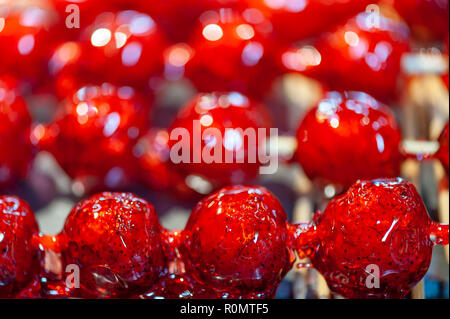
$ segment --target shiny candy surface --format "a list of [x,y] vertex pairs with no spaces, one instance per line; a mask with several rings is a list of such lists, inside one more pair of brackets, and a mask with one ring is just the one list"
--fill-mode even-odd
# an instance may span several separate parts
[[237,186],[225,188],[199,202],[192,213],[184,231],[186,238],[185,248],[186,268],[191,275],[200,282],[230,298],[273,298],[276,290],[284,275],[290,270],[295,257],[289,247],[288,222],[284,211],[277,199],[263,187]]
[[[186,176],[192,175],[199,176],[207,180],[215,187],[231,183],[236,184],[243,183],[255,177],[261,164],[258,155],[258,150],[264,145],[263,140],[268,136],[271,120],[265,108],[256,102],[237,92],[223,93],[200,94],[193,98],[179,113],[169,130],[170,138],[169,145],[171,149],[171,162],[174,168]],[[252,144],[244,134],[247,129],[253,132],[255,138]],[[265,129],[262,134],[258,134],[258,128]],[[253,164],[249,159],[254,158]]]
[[[25,177],[30,167],[34,152],[30,137],[31,123],[31,118],[24,101],[15,88],[16,81],[9,77],[4,76],[0,78],[0,188],[7,186],[21,178]],[[20,147],[16,147],[19,143]]]
[[310,240],[307,247],[314,267],[324,275],[331,290],[347,298],[400,298],[405,296],[409,291],[425,274],[430,264],[433,244],[448,244],[448,226],[437,224],[430,219],[420,197],[412,184],[400,179],[388,179],[358,182],[349,189],[347,193],[332,200],[323,213],[318,213],[314,218],[314,222],[305,233],[307,238],[315,238],[315,242]]
[[272,21],[277,38],[284,42],[291,43],[317,34],[317,33],[325,31],[364,9],[370,4],[374,1],[362,0],[309,0],[305,1],[301,0],[283,0],[279,1],[263,0],[246,0],[252,8],[256,8],[260,10]]
[[62,235],[66,245],[63,255],[66,264],[77,264],[80,268],[80,281],[83,292],[96,297],[125,297],[137,293],[146,287],[152,286],[157,280],[164,266],[164,259],[161,244],[161,230],[155,210],[149,203],[131,194],[107,193],[101,193],[79,203],[71,212],[66,221]]
[[271,57],[274,46],[268,45],[272,28],[270,22],[264,18],[260,12],[254,9],[241,12],[230,9],[221,9],[216,11],[205,12],[200,18],[193,39],[190,43],[195,53],[191,59],[185,64],[186,75],[194,84],[199,92],[228,91],[237,91],[259,97],[270,88],[273,81],[278,74],[278,69],[274,67]]
[[[291,268],[295,258],[293,251],[297,251],[300,258],[309,257],[316,268],[322,272],[332,290],[348,298],[399,298],[407,294],[410,288],[422,278],[429,266],[432,245],[448,245],[448,225],[435,223],[430,220],[420,198],[412,185],[399,179],[357,182],[346,194],[332,200],[323,213],[317,213],[312,222],[290,225],[278,200],[267,189],[257,186],[242,186],[226,187],[199,202],[183,231],[169,231],[159,225],[155,211],[150,204],[130,193],[101,193],[77,204],[67,218],[62,232],[56,236],[37,234],[37,226],[29,207],[17,198],[6,196],[0,197],[0,247],[3,251],[0,296],[26,298],[63,298],[67,297],[106,298],[126,297],[147,299],[176,298],[273,298],[281,280]],[[67,266],[78,270],[79,276],[74,272],[72,278],[63,274]],[[66,286],[69,280],[73,284],[73,278],[79,278],[80,288]],[[35,256],[38,248],[42,269]]]
[[68,94],[78,85],[107,81],[117,84],[138,86],[145,87],[151,76],[163,70],[163,51],[165,47],[165,41],[164,36],[153,18],[147,14],[131,10],[114,12],[107,12],[99,14],[93,23],[82,30],[79,41],[62,43],[53,53],[49,63],[50,72],[56,79],[57,90],[60,95]]
[[132,152],[134,144],[147,129],[149,117],[149,106],[129,87],[116,87],[105,83],[100,86],[86,86],[82,88],[62,105],[52,124],[45,127],[41,125],[34,129],[33,136],[43,149],[50,151],[60,165],[71,178],[82,183],[84,190],[89,191],[101,186],[111,189],[127,184],[135,175],[134,158]]
[[366,94],[359,92],[330,92],[313,108],[304,117],[297,132],[298,147],[296,154],[296,158],[307,175],[319,185],[324,186],[331,184],[341,189],[346,189],[359,179],[367,179],[398,176],[400,172],[400,164],[403,158],[399,150],[399,144],[401,140],[401,133],[397,126],[394,116],[388,108]]
[[39,272],[40,266],[37,251],[31,244],[32,237],[38,233],[38,226],[35,220],[34,215],[29,206],[25,202],[14,196],[0,196],[0,294],[0,298],[10,298],[32,280]]
[[401,70],[401,59],[404,53],[409,51],[409,34],[408,27],[400,22],[378,15],[374,18],[368,13],[361,13],[333,31],[320,37],[310,45],[300,45],[298,49],[286,51],[282,56],[282,62],[289,70],[298,71],[321,80],[333,90],[361,90],[369,93],[379,99],[388,102],[396,97],[399,77]]

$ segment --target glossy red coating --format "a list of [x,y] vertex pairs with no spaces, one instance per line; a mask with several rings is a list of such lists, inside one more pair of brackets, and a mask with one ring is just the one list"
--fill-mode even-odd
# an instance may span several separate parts
[[332,31],[321,36],[311,44],[300,44],[298,48],[289,50],[282,55],[282,63],[287,69],[300,72],[304,74],[322,80],[331,90],[358,90],[366,92],[384,102],[389,102],[396,98],[399,78],[401,74],[401,61],[403,54],[410,51],[409,42],[409,31],[407,26],[399,21],[395,21],[382,15],[373,15],[363,12]]
[[298,147],[296,153],[296,159],[309,178],[321,186],[331,184],[341,189],[346,189],[359,179],[367,179],[400,176],[400,165],[403,158],[400,152],[401,133],[396,123],[393,113],[385,106],[363,92],[328,92],[321,101],[304,116],[297,132]]
[[446,172],[448,178],[449,174],[449,123],[447,123],[442,132],[438,140],[440,145],[440,148],[435,156],[437,158],[440,160]]
[[240,0],[201,0],[191,1],[187,4],[185,0],[167,0],[163,1],[141,1],[139,5],[141,6],[143,11],[147,12],[153,15],[163,27],[165,31],[174,42],[183,41],[190,37],[195,29],[195,22],[201,14],[207,10],[210,10],[224,7],[229,8],[243,7],[245,4]]
[[374,1],[362,0],[310,0],[306,1],[298,0],[283,0],[279,1],[261,0],[246,0],[250,7],[260,9],[273,24],[275,33],[278,39],[287,43],[291,43],[297,41],[313,36],[320,32],[326,31],[364,9]]
[[65,97],[79,86],[91,83],[100,83],[107,81],[119,85],[131,85],[145,88],[153,75],[163,71],[163,53],[166,43],[162,32],[152,17],[144,13],[131,10],[106,12],[98,15],[93,23],[82,30],[78,41],[72,41],[61,43],[54,51],[49,62],[49,70],[56,80],[56,87],[58,94]]
[[45,62],[48,57],[48,49],[52,47],[52,36],[49,31],[53,22],[53,18],[50,11],[36,5],[20,6],[15,7],[14,3],[9,4],[7,2],[0,12],[0,52],[2,52],[0,63],[0,74],[8,73],[36,85],[46,73]]
[[[258,151],[263,144],[263,140],[270,133],[271,119],[265,107],[237,92],[223,93],[200,94],[195,97],[183,107],[169,129],[169,144],[172,155],[185,155],[186,161],[177,163],[179,159],[171,158],[171,165],[185,176],[193,175],[200,176],[213,184],[214,188],[226,184],[241,184],[257,176],[261,164],[258,157]],[[258,135],[258,128],[266,128],[265,132],[256,136],[255,143],[248,143],[248,139],[244,136],[244,132],[248,129]],[[204,154],[209,157],[218,154],[217,158],[221,159],[220,164],[213,158],[209,164]],[[243,158],[243,163],[238,163],[238,158],[241,154]],[[256,155],[254,162],[250,162],[251,154]],[[227,162],[227,158],[231,158],[233,163]]]
[[344,194],[332,200],[323,213],[319,212],[315,215],[314,220],[307,230],[303,229],[305,238],[300,240],[301,251],[310,257],[313,265],[326,279],[331,290],[347,298],[400,298],[405,296],[413,286],[421,280],[428,269],[431,260],[432,248],[435,244],[448,244],[448,225],[441,225],[431,220],[421,199],[413,185],[400,179],[384,179],[369,181],[359,181]]
[[34,149],[30,138],[31,122],[31,118],[24,100],[15,88],[17,81],[7,76],[0,76],[0,189],[11,184],[21,178],[25,177],[31,165],[32,160],[34,156]]
[[[71,297],[94,298],[122,298],[126,297],[147,299],[210,298],[273,298],[279,284],[294,262],[293,250],[297,250],[300,258],[309,257],[314,265],[325,277],[331,289],[347,298],[399,298],[405,296],[411,287],[420,280],[428,269],[433,245],[447,245],[449,241],[448,226],[431,221],[421,200],[413,185],[398,178],[358,182],[345,194],[331,201],[324,212],[316,214],[312,223],[290,225],[278,200],[267,189],[257,186],[241,186],[227,187],[197,203],[184,231],[169,231],[160,227],[153,207],[145,201],[130,193],[101,193],[77,204],[66,220],[63,232],[55,236],[38,234],[37,225],[29,207],[17,197],[0,196],[0,247],[4,253],[0,257],[3,267],[0,273],[0,296],[22,298],[64,298]],[[80,289],[68,288],[63,271],[67,265],[80,267]],[[14,267],[16,272],[15,278],[10,278]]]
[[34,277],[38,275],[40,267],[38,252],[31,244],[32,237],[39,232],[38,227],[32,211],[28,204],[17,197],[13,196],[0,196],[0,294],[0,298],[11,298],[29,283]]
[[272,56],[276,46],[271,44],[271,23],[259,11],[255,10],[241,12],[226,8],[215,11],[207,11],[200,17],[192,39],[189,43],[195,52],[192,57],[185,65],[186,75],[193,83],[199,92],[228,91],[237,91],[260,98],[263,94],[269,90],[274,80],[280,73],[279,69],[275,67]]
[[396,0],[392,1],[395,8],[402,17],[411,27],[415,34],[419,39],[428,41],[441,40],[448,34],[449,24],[449,0]]
[[73,179],[82,183],[86,192],[99,187],[110,189],[123,186],[130,182],[136,175],[137,168],[134,162],[133,146],[142,134],[147,130],[149,118],[149,105],[135,93],[131,87],[116,87],[105,83],[100,86],[86,86],[80,89],[64,102],[54,120],[51,124],[45,127],[41,125],[33,129],[33,136],[43,149],[49,151],[68,175]]
[[[101,193],[81,202],[74,207],[67,219],[61,236],[67,246],[63,253],[65,264],[77,264],[80,268],[80,276],[81,294],[85,293],[97,297],[128,297],[143,291],[157,282],[164,265],[164,258],[161,243],[161,229],[156,212],[150,204],[132,194],[124,193]],[[74,294],[80,294],[76,290]]]
[[283,277],[291,268],[295,258],[289,246],[288,223],[285,213],[277,199],[268,191],[264,188],[256,186],[235,186],[222,189],[199,202],[192,212],[184,232],[185,240],[184,255],[186,262],[186,269],[196,280],[221,293],[222,298],[273,298],[277,288]]

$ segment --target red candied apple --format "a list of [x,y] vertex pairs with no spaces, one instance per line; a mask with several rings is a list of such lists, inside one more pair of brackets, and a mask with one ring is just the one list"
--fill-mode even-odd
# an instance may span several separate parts
[[310,0],[306,1],[302,0],[246,0],[250,7],[259,9],[264,13],[266,17],[272,21],[277,38],[283,42],[290,43],[304,39],[315,35],[321,32],[326,31],[364,9],[368,5],[373,3],[373,1],[367,0],[349,0],[345,1],[337,0]]
[[186,271],[201,283],[221,294],[223,298],[273,298],[278,286],[284,276],[291,268],[295,258],[289,246],[288,221],[284,211],[277,199],[267,189],[256,186],[235,186],[224,188],[204,199],[197,204],[192,213],[183,234],[186,238],[183,256],[186,262]]
[[12,298],[40,272],[40,266],[38,252],[31,244],[33,236],[38,234],[39,230],[31,208],[22,200],[14,196],[0,196],[0,294],[0,298]]
[[359,179],[367,179],[398,176],[400,172],[400,167],[403,157],[399,149],[399,144],[401,140],[401,133],[396,123],[393,113],[385,106],[363,92],[329,92],[319,103],[306,114],[301,123],[297,132],[298,147],[296,153],[296,158],[309,178],[321,186],[331,184],[341,189],[346,189]]
[[324,276],[331,290],[347,298],[403,298],[413,286],[421,280],[427,271],[430,264],[433,246],[437,244],[447,245],[449,240],[448,225],[438,224],[431,220],[421,199],[413,185],[400,179],[383,179],[370,181],[359,181],[350,188],[347,193],[332,200],[323,213],[317,213],[312,224],[300,233],[300,252],[306,249],[314,267]]
[[427,41],[442,40],[448,34],[449,24],[449,0],[396,0],[392,1],[395,8],[401,16],[410,26],[415,35],[418,39]]
[[[178,114],[169,131],[170,160],[174,169],[186,176],[198,176],[209,182],[213,188],[232,183],[239,184],[255,177],[258,173],[261,163],[258,152],[265,143],[264,139],[268,136],[271,120],[265,108],[256,102],[237,92],[223,93],[200,94],[193,98]],[[254,140],[245,136],[245,132],[254,133]],[[266,129],[262,134],[258,134],[258,128]]]
[[56,80],[57,91],[61,95],[70,94],[74,87],[92,83],[100,83],[106,81],[119,85],[129,85],[145,87],[151,76],[164,70],[163,51],[165,47],[165,41],[164,36],[153,18],[147,14],[131,10],[113,12],[107,12],[99,14],[93,23],[82,30],[79,40],[62,43],[54,51],[49,63],[50,72]]
[[442,132],[438,140],[440,145],[440,147],[435,157],[439,159],[444,167],[445,170],[448,178],[449,174],[449,123],[447,123]]
[[397,88],[401,72],[401,62],[403,54],[410,51],[408,27],[404,24],[381,15],[376,15],[364,12],[351,19],[331,32],[323,34],[311,44],[300,44],[298,48],[289,50],[283,54],[281,59],[284,66],[289,70],[297,71],[309,76],[320,79],[332,90],[358,90],[367,92],[383,102],[390,102],[398,96]]
[[30,136],[31,126],[31,118],[23,98],[20,96],[15,88],[17,81],[8,76],[1,76],[0,79],[0,188],[8,186],[19,179],[26,177],[28,171],[34,156],[34,148],[31,142]]
[[220,9],[216,11],[206,11],[199,19],[192,41],[189,42],[194,52],[193,56],[185,65],[186,75],[200,92],[227,91],[237,91],[260,98],[262,94],[269,90],[274,80],[279,74],[279,69],[275,67],[272,56],[276,46],[270,44],[272,27],[269,20],[265,19],[258,10],[247,10],[243,12],[230,9]]
[[45,127],[41,125],[34,129],[33,136],[44,150],[49,151],[68,175],[82,186],[84,191],[90,191],[97,187],[116,188],[127,184],[136,177],[138,169],[134,163],[133,146],[139,138],[147,129],[149,118],[149,105],[135,93],[131,87],[116,87],[105,83],[100,86],[86,86],[80,89],[70,98],[65,101],[52,123]]
[[67,219],[63,231],[60,236],[66,247],[63,251],[64,260],[66,264],[74,264],[80,266],[80,279],[81,291],[74,290],[75,295],[85,295],[102,298],[111,297],[125,297],[141,293],[156,283],[164,267],[164,257],[161,244],[161,228],[159,224],[157,215],[152,205],[142,199],[127,193],[101,193],[81,202],[74,207]]

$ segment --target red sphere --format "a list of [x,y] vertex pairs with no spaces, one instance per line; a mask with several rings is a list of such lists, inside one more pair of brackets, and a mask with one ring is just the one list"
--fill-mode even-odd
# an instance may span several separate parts
[[0,196],[0,294],[0,298],[12,298],[39,273],[40,267],[37,250],[31,245],[31,241],[34,235],[38,234],[39,230],[31,208],[22,200],[14,196]]
[[0,77],[0,188],[9,185],[18,179],[25,177],[30,167],[33,158],[34,152],[30,137],[31,119],[26,106],[25,102],[14,88],[15,80],[8,77]]
[[39,126],[34,130],[33,135],[39,142],[42,148],[50,152],[65,171],[70,177],[82,183],[87,191],[97,187],[116,188],[127,184],[136,176],[137,168],[134,163],[133,146],[139,138],[147,129],[149,118],[149,106],[129,87],[116,87],[105,83],[100,86],[87,86],[82,88],[62,105],[53,123],[46,127]]
[[260,10],[272,21],[277,38],[289,44],[315,35],[320,32],[326,31],[337,24],[349,18],[364,9],[374,1],[367,0],[349,0],[345,1],[337,0],[310,0],[306,1],[300,0],[283,0],[279,1],[257,0],[245,0],[249,5]]
[[76,86],[107,81],[114,84],[139,86],[145,88],[151,76],[163,71],[163,51],[165,47],[165,41],[164,36],[155,21],[147,14],[131,10],[114,12],[106,12],[98,15],[93,23],[81,31],[80,41],[62,43],[53,53],[49,63],[50,72],[55,78],[58,93],[63,96],[71,93]]
[[186,239],[184,256],[186,260],[186,269],[195,279],[222,294],[223,298],[273,298],[277,288],[283,277],[291,268],[295,258],[289,246],[288,223],[285,213],[279,202],[269,191],[262,187],[236,186],[225,188],[200,201],[194,209],[184,231]]
[[298,148],[296,152],[296,158],[309,178],[321,186],[329,184],[346,189],[359,179],[367,179],[399,176],[401,163],[403,158],[399,149],[401,138],[401,133],[397,126],[394,116],[388,108],[363,92],[330,92],[320,101],[318,105],[310,110],[303,119],[297,132]]
[[422,40],[432,40],[436,39],[441,40],[448,34],[449,24],[449,0],[395,0],[393,3],[395,8],[411,27],[417,37]]
[[412,184],[399,179],[384,179],[386,180],[360,181],[350,188],[347,193],[331,201],[324,212],[316,215],[309,231],[315,236],[316,242],[309,244],[312,264],[325,278],[331,290],[347,298],[400,298],[406,295],[412,286],[421,280],[427,271],[431,260],[432,248],[435,243],[448,244],[448,225],[444,226],[433,222],[429,217],[423,202]]
[[269,44],[272,28],[270,22],[263,17],[261,13],[256,10],[247,10],[242,13],[229,9],[221,9],[217,11],[208,11],[201,16],[191,43],[194,52],[193,57],[185,64],[186,75],[200,92],[227,91],[238,91],[245,94],[249,94],[259,97],[270,88],[274,79],[279,74],[278,69],[273,64],[273,52],[277,46]]
[[401,61],[403,54],[410,50],[408,27],[400,22],[389,19],[381,15],[375,15],[368,13],[361,13],[333,31],[320,36],[312,45],[302,45],[297,49],[287,51],[282,56],[282,64],[290,70],[298,71],[321,80],[332,90],[358,90],[365,91],[386,103],[396,98],[399,78],[401,71]]
[[449,174],[449,123],[447,123],[442,132],[438,140],[440,145],[440,148],[435,156],[439,159],[444,167],[445,170],[448,178]]
[[62,234],[66,247],[63,253],[66,264],[77,264],[80,268],[80,284],[83,292],[73,291],[76,295],[86,293],[98,297],[124,297],[137,294],[156,283],[164,266],[164,258],[161,243],[161,230],[155,210],[149,203],[131,194],[123,193],[101,193],[81,202],[74,207],[67,219]]
[[[258,173],[261,163],[259,159],[258,152],[269,133],[271,120],[266,110],[263,106],[236,92],[222,93],[200,94],[193,99],[181,110],[169,129],[170,137],[169,145],[171,149],[171,162],[174,168],[186,176],[199,176],[208,181],[215,187],[230,183],[235,184],[243,183],[255,177]],[[250,139],[245,137],[245,131],[254,133],[255,139],[251,144]],[[258,133],[258,128],[266,129],[263,135]]]

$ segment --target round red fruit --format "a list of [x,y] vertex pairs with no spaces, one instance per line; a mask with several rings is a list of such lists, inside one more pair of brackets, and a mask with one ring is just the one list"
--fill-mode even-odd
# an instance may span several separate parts
[[401,139],[401,133],[397,126],[393,113],[385,106],[381,104],[367,94],[360,92],[330,92],[313,108],[304,117],[297,132],[298,147],[296,153],[296,158],[309,178],[320,186],[333,185],[340,189],[346,189],[359,179],[367,179],[399,176],[402,157],[399,147]]
[[99,14],[93,23],[81,31],[80,40],[60,44],[53,53],[49,64],[50,72],[55,78],[57,82],[57,90],[60,95],[71,93],[75,86],[107,81],[119,85],[131,85],[146,88],[148,82],[153,75],[163,71],[163,52],[165,48],[165,41],[164,36],[153,18],[147,14],[131,10],[114,12],[107,12]]
[[49,151],[69,176],[84,185],[84,190],[89,191],[97,187],[116,188],[125,185],[135,177],[137,169],[134,164],[133,147],[137,140],[147,129],[149,118],[149,105],[137,95],[131,87],[116,87],[105,83],[100,86],[86,86],[80,89],[62,105],[53,123],[46,127],[40,126],[34,129],[33,136],[45,150]]
[[101,193],[81,202],[74,207],[67,219],[61,235],[66,245],[63,254],[66,264],[74,264],[79,266],[80,272],[80,283],[83,293],[97,297],[125,297],[141,293],[156,283],[164,266],[164,258],[161,243],[161,230],[155,210],[149,203],[131,194],[123,193]]
[[317,241],[310,257],[313,265],[325,278],[331,290],[347,298],[400,298],[405,296],[413,286],[421,280],[427,271],[431,260],[432,249],[435,244],[448,244],[448,225],[440,225],[431,220],[421,199],[413,185],[400,179],[386,179],[370,181],[360,181],[350,188],[347,193],[331,201],[323,213],[317,214],[309,231],[314,233]]
[[401,73],[401,63],[404,53],[409,52],[409,31],[406,25],[380,15],[365,12],[359,14],[331,32],[323,35],[310,45],[301,44],[299,48],[285,52],[282,56],[282,64],[290,70],[298,71],[321,80],[330,88],[334,90],[358,90],[365,91],[384,102],[390,102],[398,96],[398,84]]
[[225,298],[273,298],[277,288],[283,277],[290,269],[295,258],[288,246],[288,222],[284,211],[277,199],[263,187],[236,186],[222,189],[199,202],[193,211],[184,231],[186,237],[185,248],[186,269],[195,279],[220,293]]
[[231,9],[221,9],[217,11],[206,11],[200,18],[193,39],[190,43],[194,51],[193,57],[186,64],[186,75],[200,92],[227,91],[235,91],[260,97],[265,92],[270,89],[274,79],[278,74],[278,68],[275,68],[272,62],[272,51],[276,47],[269,44],[272,29],[270,21],[266,20],[258,10],[247,10],[242,13]]
[[193,176],[200,177],[209,182],[214,188],[227,184],[239,184],[255,177],[258,173],[261,164],[258,154],[261,147],[265,144],[269,131],[271,120],[265,108],[242,94],[235,92],[230,93],[222,93],[200,94],[193,99],[181,110],[169,129],[170,137],[169,141],[171,162],[174,168],[188,177]]

